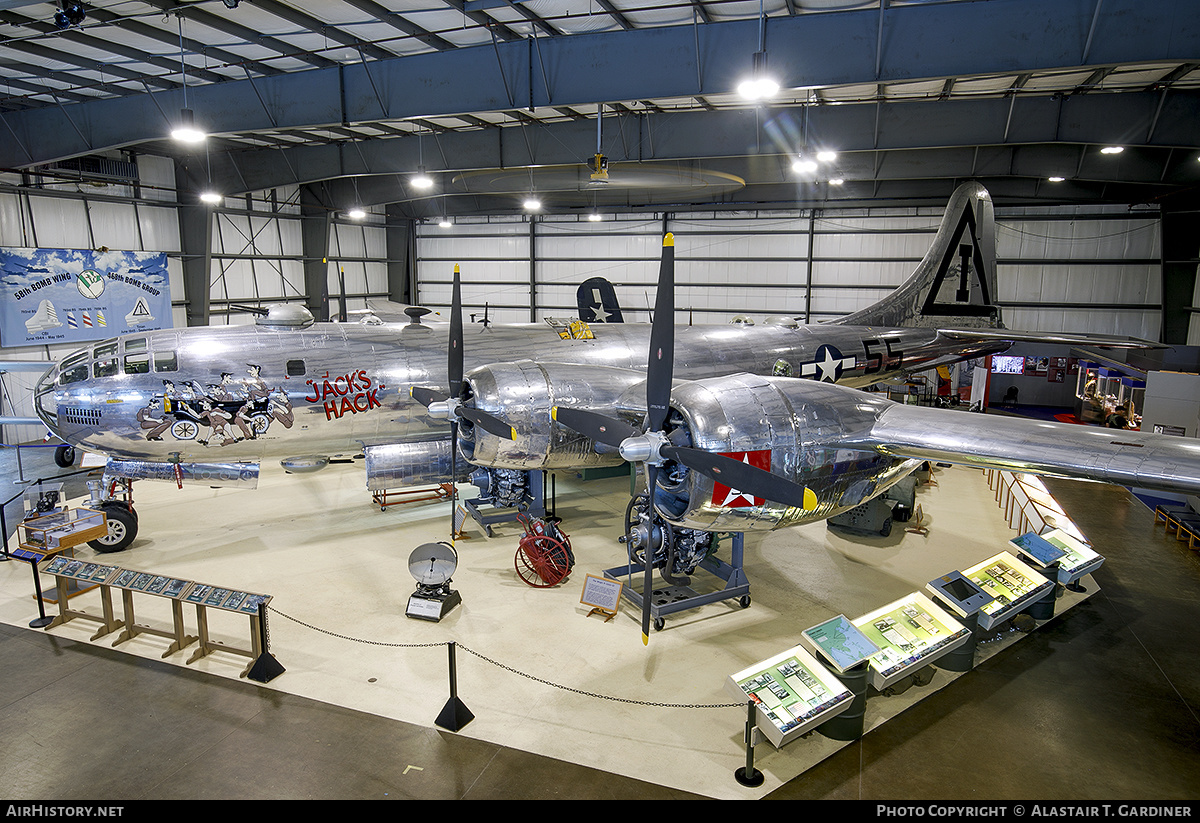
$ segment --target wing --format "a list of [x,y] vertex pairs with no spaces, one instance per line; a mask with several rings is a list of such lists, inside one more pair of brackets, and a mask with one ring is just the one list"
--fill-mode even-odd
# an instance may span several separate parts
[[853,437],[846,445],[867,448],[892,456],[1028,472],[1048,476],[1095,480],[1150,490],[1200,494],[1200,440],[1147,433],[947,410],[924,408],[896,404],[884,409],[867,433]]
[[972,342],[994,341],[1025,342],[1079,346],[1107,349],[1160,349],[1169,348],[1164,344],[1139,338],[1094,334],[1080,334],[1065,332],[1049,332],[1021,331],[1006,329],[938,328],[939,336],[957,341]]

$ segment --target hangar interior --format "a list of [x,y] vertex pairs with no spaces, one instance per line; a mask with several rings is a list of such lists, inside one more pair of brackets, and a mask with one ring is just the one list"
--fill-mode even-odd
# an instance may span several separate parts
[[[1200,15],[1188,1],[783,0],[776,2],[342,0],[92,3],[3,3],[0,48],[0,247],[19,249],[116,249],[167,253],[174,326],[253,323],[245,308],[290,301],[321,314],[400,302],[446,312],[454,265],[462,268],[464,309],[476,322],[538,322],[575,314],[575,287],[592,275],[613,281],[628,321],[648,318],[661,235],[676,234],[678,324],[831,320],[871,304],[900,283],[926,251],[949,195],[963,179],[983,182],[996,204],[998,301],[1008,328],[1122,335],[1199,346],[1196,183],[1200,178]],[[876,573],[897,590],[916,582],[967,533],[981,546],[1002,546],[1009,536],[981,479],[955,472],[924,494],[946,545],[921,554],[909,535],[883,546],[842,541],[815,527],[755,543],[756,585],[772,592],[744,613],[707,615],[654,637],[648,658],[631,632],[574,614],[575,591],[523,592],[507,578],[512,546],[493,545],[468,592],[464,608],[522,671],[581,669],[583,689],[669,681],[671,697],[647,688],[648,702],[711,703],[721,684],[681,688],[697,649],[724,649],[716,664],[757,661],[812,614],[857,610]],[[270,589],[285,555],[296,576],[332,574],[346,535],[369,537],[366,555],[325,594],[303,582],[293,595],[329,615],[366,610],[365,639],[396,630],[379,612],[411,585],[403,567],[388,577],[362,573],[401,560],[443,513],[441,503],[375,512],[357,474],[335,467],[303,480],[304,494],[327,515],[314,524],[281,482],[244,497],[138,490],[157,533],[148,532],[135,562],[185,569],[203,556]],[[501,719],[482,709],[463,737],[649,784],[595,789],[629,797],[661,787],[698,796],[746,797],[737,786],[714,789],[707,769],[738,766],[737,710],[720,709],[719,753],[681,777],[656,775],[655,764],[710,747],[616,702],[576,725],[581,708],[524,685],[503,696]],[[906,791],[845,761],[855,753],[897,757],[935,723],[920,705],[994,707],[962,677],[857,743],[815,759],[784,748],[767,760],[775,796],[901,797]],[[1151,780],[1154,763],[1195,764],[1195,688],[1157,641],[1178,634],[1142,614],[1155,628],[1146,659],[1164,673],[1137,738],[1148,758],[1117,794],[1195,797],[1195,779],[1172,767]],[[429,687],[427,666],[392,692],[340,698],[388,664],[347,662],[284,619],[271,626],[296,657],[282,661],[301,695],[426,729],[424,706],[403,689]],[[1100,575],[1098,593],[990,662],[993,685],[1033,657],[1042,694],[1060,686],[1077,704],[1079,667],[1095,663],[1096,645],[1060,672],[1057,643],[1136,622]],[[625,481],[562,480],[568,529],[601,565],[613,554],[612,534],[583,525],[619,514]],[[1196,558],[1155,535],[1131,496],[1107,507],[1174,580],[1156,606],[1186,615],[1194,602]],[[5,646],[27,646],[27,570],[6,563]],[[626,679],[605,682],[601,661],[563,662],[541,647],[612,643]],[[815,592],[797,598],[781,581],[805,572],[775,557],[785,548],[830,566]],[[31,418],[34,373],[3,374],[2,414]],[[243,531],[202,538],[174,558],[185,532],[234,511]],[[775,97],[748,102],[736,88],[756,68],[779,79]],[[60,360],[74,345],[5,347],[3,360]],[[285,522],[313,529],[315,550],[300,556],[272,543],[277,533],[308,543]],[[860,565],[875,570],[851,585],[850,602],[819,589]],[[560,620],[601,637],[537,637],[536,631]],[[6,424],[4,444],[37,442],[44,428]],[[208,135],[182,144],[168,134],[185,119]],[[1147,589],[1121,578],[1115,590],[1147,604]],[[1128,672],[1108,672],[1106,696],[1122,695]],[[550,744],[587,725],[587,747]],[[29,796],[62,796],[66,788],[29,783]],[[1068,793],[1069,776],[1057,775],[1038,791]],[[32,719],[16,697],[7,722]],[[106,787],[115,796],[142,796],[128,783]],[[518,796],[514,788],[488,784],[489,797]],[[794,598],[816,610],[786,618]],[[506,637],[519,612],[533,624]],[[1062,704],[1040,708],[1065,725]],[[231,674],[226,662],[207,665],[218,678]],[[1182,706],[1176,731],[1164,717]],[[994,791],[1019,797],[1019,782]],[[1102,795],[1102,779],[1079,794]],[[1115,527],[1100,519],[1089,536]]]

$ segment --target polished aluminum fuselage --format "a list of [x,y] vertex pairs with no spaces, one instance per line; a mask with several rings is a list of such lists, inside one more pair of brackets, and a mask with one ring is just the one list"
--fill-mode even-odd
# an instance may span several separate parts
[[[38,384],[38,411],[52,431],[67,442],[113,457],[171,462],[256,461],[305,454],[338,455],[375,445],[445,439],[450,428],[409,396],[412,386],[446,387],[448,326],[416,324],[318,324],[305,328],[230,327],[169,330],[108,340],[65,358]],[[690,380],[742,372],[761,375],[783,373],[852,386],[870,384],[891,376],[1002,349],[1004,343],[970,344],[942,339],[935,330],[826,326],[728,326],[681,327],[676,330],[675,379]],[[593,339],[565,339],[550,325],[468,326],[464,342],[466,371],[493,364],[527,361],[578,368],[577,380],[587,382],[592,371],[628,372],[632,381],[645,371],[650,326],[633,324],[592,325]],[[127,350],[146,339],[153,366],[145,373],[126,373]],[[509,414],[549,425],[549,407],[520,409],[524,399],[518,395],[504,397]],[[172,368],[157,369],[160,358]]]

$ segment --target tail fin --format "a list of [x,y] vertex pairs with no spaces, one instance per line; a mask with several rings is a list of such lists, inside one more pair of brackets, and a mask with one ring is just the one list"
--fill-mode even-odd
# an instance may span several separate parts
[[832,322],[838,324],[925,327],[930,328],[1002,328],[1000,311],[996,304],[995,226],[992,201],[986,189],[978,183],[966,183],[959,186],[952,195],[934,241],[924,258],[907,280],[887,297],[869,307]]
[[590,323],[595,322],[622,323],[623,318],[614,287],[604,277],[593,277],[584,281],[577,289],[577,302],[580,320]]

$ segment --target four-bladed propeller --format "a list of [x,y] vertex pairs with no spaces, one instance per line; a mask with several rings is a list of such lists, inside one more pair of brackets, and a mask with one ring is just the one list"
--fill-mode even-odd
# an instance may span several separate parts
[[452,439],[456,441],[458,420],[465,420],[493,435],[510,440],[515,439],[515,431],[510,425],[494,415],[466,405],[466,384],[464,380],[463,331],[460,277],[459,268],[456,264],[454,272],[447,367],[449,395],[436,389],[414,386],[411,390],[411,396],[427,408],[432,417],[451,420],[452,426]]
[[[812,491],[783,477],[728,456],[672,444],[665,431],[673,377],[674,319],[674,238],[669,232],[664,239],[650,340],[646,387],[647,412],[645,430],[640,430],[626,422],[597,412],[561,406],[552,410],[552,416],[559,423],[595,441],[618,449],[625,460],[645,463],[650,497],[650,517],[658,518],[653,503],[659,469],[665,461],[674,461],[711,479],[747,495],[805,509],[816,508],[817,500]],[[651,614],[653,547],[645,544],[642,629],[643,642],[648,643]],[[657,530],[646,527],[644,542]]]

